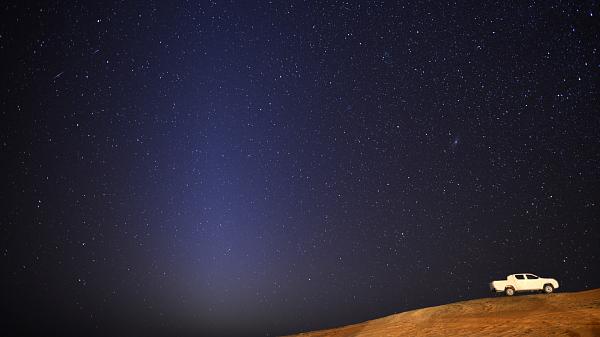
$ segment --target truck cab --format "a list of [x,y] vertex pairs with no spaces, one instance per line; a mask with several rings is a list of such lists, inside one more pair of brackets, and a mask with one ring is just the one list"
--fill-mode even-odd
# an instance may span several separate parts
[[515,290],[519,291],[538,290],[543,288],[542,279],[535,275],[531,274],[516,274],[508,276],[507,281],[511,281],[512,276],[512,283],[515,287]]

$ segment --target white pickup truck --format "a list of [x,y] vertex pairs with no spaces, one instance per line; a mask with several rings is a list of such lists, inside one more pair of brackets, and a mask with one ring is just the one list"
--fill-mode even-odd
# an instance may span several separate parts
[[515,294],[515,292],[528,291],[543,291],[546,293],[552,293],[555,289],[559,287],[557,280],[550,278],[542,278],[532,274],[526,273],[519,274],[512,274],[508,276],[506,280],[492,281],[489,285],[491,291],[498,292],[504,292],[506,295],[511,296]]

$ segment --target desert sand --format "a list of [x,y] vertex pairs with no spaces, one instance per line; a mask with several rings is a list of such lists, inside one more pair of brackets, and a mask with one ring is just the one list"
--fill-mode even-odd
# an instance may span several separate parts
[[494,297],[467,301],[409,311],[361,323],[333,329],[302,333],[294,336],[322,337],[327,336],[371,336],[375,337],[394,336],[600,336],[600,288],[583,292],[521,295],[510,297]]

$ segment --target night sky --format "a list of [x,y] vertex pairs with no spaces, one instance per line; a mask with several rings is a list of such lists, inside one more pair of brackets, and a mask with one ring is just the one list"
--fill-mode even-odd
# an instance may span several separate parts
[[519,271],[558,278],[563,292],[600,287],[600,6],[597,1],[578,2],[534,1],[441,4],[434,0],[397,3],[369,2],[120,2],[96,4],[91,1],[36,3],[9,2],[1,5],[0,52],[2,56],[1,121],[2,181],[0,231],[2,329],[27,333],[122,335],[271,336],[349,324],[417,308],[488,296],[488,282]]

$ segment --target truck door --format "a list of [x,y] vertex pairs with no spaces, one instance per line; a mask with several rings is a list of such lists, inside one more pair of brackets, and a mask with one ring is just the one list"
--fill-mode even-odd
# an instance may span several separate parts
[[544,286],[540,284],[540,281],[539,277],[532,274],[526,274],[526,279],[528,290],[541,290],[542,288]]
[[527,281],[524,274],[516,274],[515,277],[515,287],[517,291],[526,290],[527,290]]

